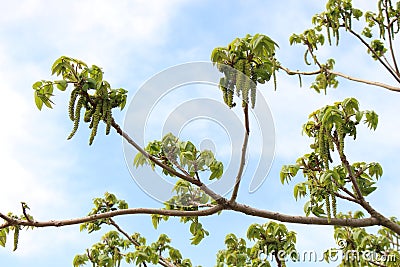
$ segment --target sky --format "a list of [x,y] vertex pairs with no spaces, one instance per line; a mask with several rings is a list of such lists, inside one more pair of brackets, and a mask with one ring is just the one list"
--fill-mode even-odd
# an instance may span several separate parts
[[[307,69],[302,60],[303,47],[290,47],[288,40],[291,33],[298,33],[310,26],[311,16],[323,10],[323,0],[299,1],[294,0],[276,1],[252,0],[248,1],[174,0],[65,1],[33,0],[7,1],[1,0],[2,14],[0,18],[0,65],[2,130],[0,134],[0,212],[20,213],[20,202],[25,201],[31,208],[30,213],[38,220],[64,219],[84,216],[90,211],[92,199],[108,191],[127,201],[131,207],[160,207],[160,203],[144,192],[131,176],[132,159],[126,151],[119,135],[114,132],[106,137],[100,129],[93,145],[88,147],[89,131],[83,123],[73,140],[65,140],[72,127],[67,115],[68,94],[56,91],[54,109],[38,111],[34,105],[32,84],[39,79],[51,79],[50,68],[55,59],[64,54],[103,67],[105,78],[115,88],[123,87],[128,90],[128,104],[153,76],[173,66],[190,62],[207,62],[214,47],[227,45],[233,39],[248,34],[263,33],[275,40],[280,46],[276,56],[286,66],[293,69]],[[279,181],[279,170],[283,164],[289,164],[308,151],[309,140],[301,134],[301,127],[311,112],[323,106],[348,97],[357,97],[362,109],[375,110],[379,115],[379,127],[374,133],[361,126],[357,141],[350,141],[346,147],[351,161],[379,161],[384,169],[384,176],[378,183],[379,189],[367,199],[386,216],[398,216],[396,196],[400,194],[400,186],[397,181],[397,154],[400,148],[398,133],[400,129],[398,95],[383,89],[341,80],[339,88],[328,91],[327,95],[315,93],[305,85],[300,89],[296,78],[279,73],[277,92],[270,83],[259,87],[273,117],[275,148],[274,158],[268,176],[260,187],[252,193],[248,191],[252,171],[255,167],[252,156],[260,154],[259,148],[263,138],[257,137],[257,129],[250,140],[249,164],[238,201],[260,208],[298,215],[303,215],[302,201],[295,202],[292,192],[294,183],[282,186]],[[248,226],[253,223],[266,223],[263,219],[247,217],[229,212],[202,219],[203,226],[211,233],[199,246],[190,246],[188,225],[180,225],[177,218],[161,224],[157,230],[153,229],[149,216],[129,216],[117,219],[129,233],[140,232],[151,242],[164,232],[171,237],[175,246],[196,265],[213,266],[216,252],[224,247],[223,241],[226,234],[232,232],[244,238]],[[72,266],[72,258],[100,239],[103,232],[89,234],[79,231],[79,226],[51,228],[22,231],[18,250],[13,253],[11,243],[0,250],[0,266]],[[342,46],[325,48],[319,52],[322,58],[336,57],[336,70],[355,76],[396,85],[380,66],[366,55],[364,48],[353,39],[342,37]],[[197,144],[214,149],[224,162],[235,162],[237,146],[229,119],[212,120],[208,116],[208,120],[194,120],[181,129],[182,137],[189,138]],[[188,87],[176,90],[157,104],[152,114],[142,113],[149,118],[146,140],[158,137],[164,129],[157,123],[169,119],[165,114],[179,113],[174,108],[197,98],[208,97],[223,105],[213,86],[199,85],[197,89]],[[332,227],[306,226],[287,224],[288,229],[297,231],[297,249],[323,251],[334,244]],[[114,112],[116,121],[123,125],[126,120],[125,113],[136,106],[129,106],[121,112]],[[354,1],[365,8],[374,8],[372,2]],[[194,103],[190,110],[204,110]],[[313,263],[297,263],[296,266],[311,266]],[[257,125],[257,112],[251,122]],[[343,205],[338,210],[347,211],[349,207]],[[229,146],[220,145],[227,141]]]

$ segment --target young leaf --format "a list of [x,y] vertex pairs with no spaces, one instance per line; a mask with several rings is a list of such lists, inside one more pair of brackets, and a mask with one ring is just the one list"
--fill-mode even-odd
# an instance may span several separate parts
[[40,110],[42,109],[43,103],[42,99],[38,96],[38,92],[36,90],[34,93],[34,97],[35,103],[38,109]]
[[1,229],[0,232],[0,246],[5,247],[7,238],[7,234],[5,229]]
[[55,81],[55,85],[56,84],[58,89],[62,91],[65,91],[68,85],[66,81],[64,80],[58,80],[60,81]]

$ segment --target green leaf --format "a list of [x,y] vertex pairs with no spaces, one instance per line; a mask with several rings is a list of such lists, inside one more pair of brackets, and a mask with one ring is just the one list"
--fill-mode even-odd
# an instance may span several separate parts
[[369,187],[363,188],[361,189],[363,196],[367,196],[373,192],[378,188],[376,187],[371,186]]
[[373,111],[365,111],[365,114],[366,118],[364,122],[365,122],[370,129],[376,130],[378,123],[378,115]]
[[65,91],[67,87],[68,86],[67,81],[63,80],[57,80],[59,81],[55,81],[55,83],[58,89],[62,91]]
[[146,158],[143,154],[139,152],[140,153],[137,153],[134,159],[133,164],[136,168],[143,165],[147,163],[147,159]]
[[34,93],[34,97],[35,103],[38,109],[40,110],[42,109],[43,103],[42,99],[38,96],[38,92],[36,90]]
[[216,178],[218,179],[222,177],[223,173],[223,166],[222,162],[221,162],[214,160],[210,167],[211,173],[209,180],[212,180]]
[[152,214],[154,215],[151,215],[153,227],[156,229],[157,229],[158,225],[162,218],[162,217],[156,214]]
[[308,215],[309,217],[311,210],[311,203],[312,202],[308,201],[304,204],[304,211],[307,217]]
[[347,116],[350,116],[356,114],[357,111],[359,111],[359,102],[354,98],[346,98],[342,103],[343,108]]
[[214,48],[211,54],[211,60],[214,64],[217,63],[222,63],[226,60],[228,60],[227,53],[227,52],[226,48],[220,47]]
[[20,229],[18,225],[13,227],[15,228],[14,231],[14,246],[13,251],[16,251],[18,247],[19,237],[19,233]]
[[46,100],[42,102],[49,108],[52,108],[51,102],[48,100]]
[[42,81],[39,81],[35,82],[32,86],[32,88],[35,90],[41,89],[39,88],[42,86],[43,82]]
[[0,232],[0,246],[5,247],[7,238],[7,234],[5,229],[1,229]]

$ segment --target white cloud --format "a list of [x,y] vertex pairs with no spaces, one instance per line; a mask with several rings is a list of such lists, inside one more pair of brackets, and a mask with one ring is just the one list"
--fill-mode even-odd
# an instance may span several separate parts
[[[0,19],[2,40],[0,47],[0,79],[2,83],[2,94],[0,107],[2,126],[0,133],[0,179],[2,191],[0,195],[0,211],[5,213],[11,211],[21,213],[20,201],[26,201],[31,208],[32,215],[41,220],[72,217],[82,215],[81,206],[77,205],[84,193],[72,187],[81,181],[73,181],[70,173],[79,172],[79,151],[71,152],[78,147],[64,141],[71,123],[66,124],[65,108],[66,102],[66,95],[55,96],[58,106],[53,110],[37,111],[33,101],[31,85],[35,80],[49,77],[48,69],[55,57],[64,54],[76,57],[108,68],[114,77],[118,77],[118,71],[130,71],[122,69],[128,60],[127,55],[141,50],[143,56],[166,40],[169,29],[168,22],[178,7],[179,1],[160,2],[156,1],[120,1],[116,2],[104,1],[28,1],[18,2],[2,2],[3,15]],[[71,230],[41,233],[29,232],[23,235],[21,242],[22,251],[15,256],[48,255],[48,244],[53,244],[56,239],[59,246],[64,241],[77,242],[79,233],[73,234]],[[38,239],[42,245],[31,246]]]

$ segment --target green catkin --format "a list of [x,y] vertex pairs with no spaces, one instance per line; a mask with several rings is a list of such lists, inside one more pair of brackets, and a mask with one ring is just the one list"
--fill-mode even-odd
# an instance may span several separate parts
[[78,88],[76,88],[71,92],[70,99],[68,109],[69,118],[73,121],[76,119],[74,117],[75,103],[78,96],[78,92],[79,92]]
[[277,89],[277,81],[276,72],[274,68],[273,73],[273,77],[274,87],[274,91],[278,90]]
[[336,46],[340,45],[339,44],[339,31],[340,30],[336,29]]
[[256,85],[253,81],[251,84],[250,91],[251,89],[251,107],[254,109],[256,101]]
[[81,109],[82,109],[84,102],[84,97],[80,96],[78,100],[76,105],[74,117],[74,123],[73,128],[70,134],[67,138],[67,140],[70,140],[75,134],[78,129],[79,125]]
[[108,103],[109,101],[104,99],[102,103],[101,119],[101,120],[106,121],[107,117],[108,109]]
[[92,129],[93,127],[94,122],[93,117],[92,115],[91,120],[89,125],[89,129]]
[[327,166],[325,165],[326,159],[325,161],[326,157],[325,147],[324,138],[324,128],[322,124],[321,127],[319,130],[318,137],[318,141],[319,153],[323,163],[323,165]]
[[333,190],[332,191],[331,189],[330,194],[332,201],[332,214],[334,218],[336,218],[337,212],[337,207],[336,198],[335,194]]
[[220,84],[220,88],[223,93],[223,98],[224,102],[228,105],[228,97],[227,90],[228,92],[227,88],[221,85]]
[[351,16],[352,15],[348,16],[348,22],[349,28],[351,31],[352,27],[352,21]]
[[19,235],[19,230],[20,230],[18,225],[16,225],[14,230],[14,246],[13,251],[16,251],[18,247]]
[[343,155],[344,151],[344,137],[343,124],[339,124],[337,127],[337,132],[339,144],[339,154],[342,155]]
[[331,208],[330,203],[329,194],[326,194],[325,197],[325,202],[327,215],[328,223],[332,222],[331,221]]
[[244,74],[247,75],[243,77],[244,82],[243,80],[242,97],[242,106],[244,107],[248,104],[249,100],[249,95],[251,84],[250,76],[251,74],[251,66],[249,62],[247,60],[246,63],[244,65]]
[[88,123],[91,122],[91,118],[93,113],[93,109],[86,109],[84,116],[84,122]]
[[[244,81],[244,77],[242,73],[241,72],[243,71],[244,63],[242,59],[241,60],[237,60],[239,61],[237,62],[235,68],[239,71],[236,76],[236,91],[237,95],[240,95],[241,90],[242,92]],[[242,94],[243,96],[243,93]]]
[[332,151],[332,152],[334,151],[334,147],[333,136],[330,134],[328,134],[328,140],[327,138],[328,142],[328,149]]
[[97,104],[96,107],[95,111],[93,115],[93,126],[91,134],[89,141],[89,145],[91,145],[92,144],[95,137],[97,133],[97,129],[101,118],[101,114],[102,104],[101,102]]
[[331,38],[331,34],[329,26],[326,26],[328,41],[329,45],[332,45]]
[[106,134],[107,136],[110,132],[112,119],[112,113],[111,104],[109,101],[108,108],[108,109],[106,121]]
[[95,136],[96,136],[99,123],[100,123],[101,118],[102,102],[99,102],[96,106],[95,111],[92,117],[93,124],[92,126],[92,130],[89,144],[92,144],[93,141]]
[[227,99],[229,108],[232,108],[234,105],[233,99],[234,93],[234,91],[229,88],[228,87],[227,94]]
[[323,158],[324,164],[326,169],[329,169],[329,163],[330,155],[328,142],[327,138],[328,139],[326,130],[324,130],[323,133],[322,138],[323,136],[323,147],[324,145],[323,151],[324,153]]

